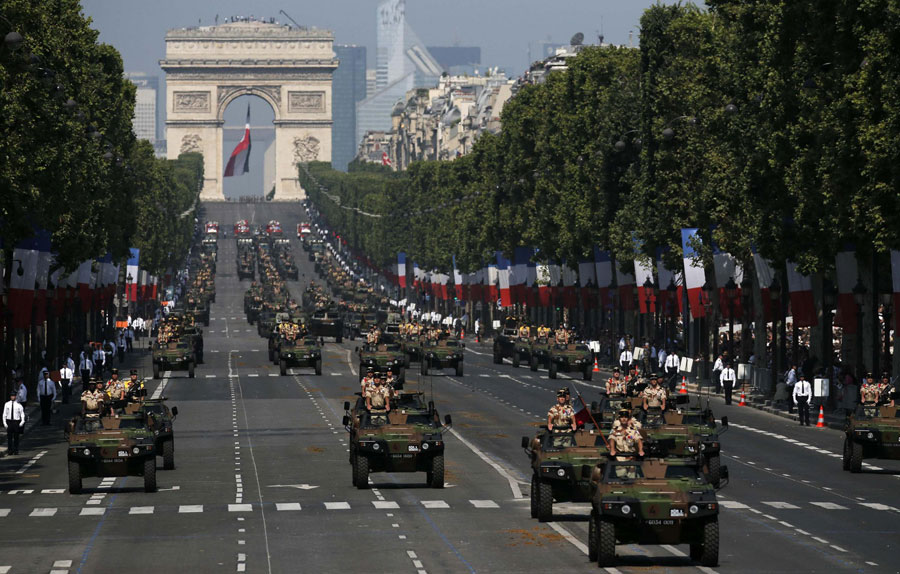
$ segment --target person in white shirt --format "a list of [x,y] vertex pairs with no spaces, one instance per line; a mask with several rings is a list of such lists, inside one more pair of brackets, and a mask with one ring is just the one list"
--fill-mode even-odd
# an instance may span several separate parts
[[105,360],[105,354],[102,348],[99,347],[94,349],[92,357],[93,366],[98,375],[96,376],[102,376],[103,368]]
[[659,369],[664,371],[666,362],[667,354],[664,348],[660,348],[657,355],[657,364]]
[[50,373],[45,368],[42,372],[42,377],[37,386],[37,392],[40,404],[41,412],[42,425],[49,426],[52,408],[52,404],[57,395],[56,384],[50,377]]
[[27,403],[27,399],[28,393],[27,388],[22,380],[19,380],[17,391],[17,396],[16,400],[23,406]]
[[62,388],[62,397],[61,402],[64,404],[68,404],[71,393],[71,384],[74,377],[74,369],[70,367],[67,362],[60,369],[60,384]]
[[712,375],[716,393],[722,392],[722,386],[721,375],[725,367],[723,359],[723,355],[719,354],[714,364],[713,369]]
[[680,358],[674,350],[666,356],[664,368],[667,377],[669,389],[674,390],[676,383],[676,375],[680,365]]
[[724,388],[725,404],[730,406],[732,397],[732,392],[737,380],[735,372],[730,363],[725,365],[720,374],[721,386]]
[[25,421],[25,415],[23,407],[18,401],[16,392],[10,392],[9,401],[3,405],[3,424],[7,431],[8,451],[8,455],[14,455],[19,453],[19,440],[20,430],[24,427]]
[[90,379],[92,375],[93,371],[93,361],[85,354],[79,362],[79,369],[82,380],[83,387]]
[[631,365],[633,361],[633,354],[630,348],[626,347],[620,354],[619,361],[620,368],[624,371],[630,370]]
[[798,410],[800,425],[810,426],[809,415],[810,410],[809,406],[812,394],[810,384],[806,379],[805,375],[799,374],[799,380],[794,384],[793,395],[793,403],[797,406]]
[[128,352],[131,352],[133,348],[133,342],[135,334],[133,326],[129,326],[125,331],[125,338],[126,348]]

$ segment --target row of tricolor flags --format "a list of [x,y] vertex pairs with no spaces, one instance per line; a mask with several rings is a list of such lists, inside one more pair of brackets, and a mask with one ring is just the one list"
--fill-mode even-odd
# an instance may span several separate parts
[[[584,309],[611,309],[618,303],[624,310],[677,316],[683,312],[684,292],[692,318],[706,316],[704,296],[707,272],[697,255],[701,240],[697,228],[686,228],[682,230],[683,269],[668,269],[662,259],[663,251],[658,249],[653,260],[635,259],[632,272],[623,270],[613,259],[609,251],[594,247],[592,259],[579,261],[573,265],[566,262],[534,262],[541,257],[538,249],[525,247],[516,248],[511,261],[498,251],[492,261],[473,273],[460,273],[452,258],[452,275],[438,270],[427,271],[414,262],[408,267],[406,253],[399,253],[397,264],[385,272],[393,283],[402,288],[411,287],[444,300],[455,297],[463,301],[498,301],[505,308],[513,305],[578,307],[579,298]],[[847,247],[836,256],[837,298],[835,324],[851,335],[857,331],[857,317],[853,291],[858,279],[856,254],[852,247]],[[741,317],[740,290],[745,271],[735,257],[713,245],[713,274],[718,291],[721,316],[728,318],[733,310],[735,317]],[[816,326],[818,319],[813,294],[811,277],[801,273],[796,263],[788,261],[785,268],[789,298],[789,313],[798,327]],[[755,251],[753,259],[757,283],[761,288],[764,318],[768,323],[778,316],[777,303],[770,298],[770,287],[776,274],[774,264]],[[891,251],[894,307],[900,309],[900,251]],[[731,306],[724,289],[732,278],[737,287],[736,302]],[[649,301],[644,286],[648,279],[658,287],[655,298]],[[895,314],[896,325],[900,329],[900,314]],[[638,294],[635,301],[634,292],[636,286]]]
[[[48,311],[57,316],[62,315],[68,307],[74,305],[77,296],[82,312],[106,307],[115,296],[119,275],[119,265],[113,262],[112,254],[108,254],[101,258],[84,260],[75,270],[56,269],[51,273],[54,261],[50,232],[39,230],[34,237],[19,243],[13,250],[13,260],[7,304],[11,313],[11,327],[21,329],[40,324],[47,320]],[[134,302],[154,299],[157,295],[158,278],[139,267],[139,249],[132,249],[126,264],[126,292],[128,300]],[[51,307],[47,302],[51,297],[54,303]]]

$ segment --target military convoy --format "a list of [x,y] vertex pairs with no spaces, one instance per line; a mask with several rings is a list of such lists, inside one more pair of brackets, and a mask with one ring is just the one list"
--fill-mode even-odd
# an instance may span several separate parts
[[278,355],[279,371],[282,376],[288,375],[288,368],[297,367],[313,368],[316,375],[322,375],[322,359],[321,348],[317,339],[311,336],[307,336],[290,340],[286,339],[282,340],[278,348]]
[[157,491],[156,468],[157,447],[153,429],[147,425],[145,417],[139,414],[92,418],[76,417],[67,426],[68,447],[67,452],[69,490],[71,494],[81,494],[83,479],[89,477],[108,477],[143,476],[145,493]]
[[855,412],[849,416],[846,423],[842,462],[843,470],[855,473],[861,473],[864,459],[900,460],[900,407],[884,405],[868,405],[864,404],[859,406]]
[[384,374],[389,370],[393,371],[396,377],[395,389],[402,389],[405,382],[405,369],[406,357],[398,343],[379,343],[377,344],[367,344],[357,349],[359,357],[359,377],[361,381],[369,368],[377,373]]
[[315,311],[311,316],[309,329],[311,334],[317,337],[330,337],[334,338],[336,343],[340,344],[343,340],[343,320],[340,314],[336,308],[323,308]]
[[550,346],[548,375],[550,379],[556,379],[559,372],[576,372],[581,373],[583,380],[588,381],[592,380],[593,368],[593,353],[587,345],[580,343],[556,344]]
[[493,343],[493,362],[496,364],[502,364],[504,358],[508,358],[512,359],[516,353],[516,346],[518,339],[519,320],[511,317],[505,320],[501,330],[494,336]]
[[454,339],[447,338],[434,341],[426,341],[422,350],[421,369],[422,375],[428,375],[430,370],[435,369],[439,370],[449,368],[454,370],[456,376],[463,376],[464,372],[464,344]]
[[434,488],[444,488],[445,471],[443,431],[451,425],[451,416],[446,414],[443,425],[432,401],[427,403],[423,392],[401,392],[391,401],[392,407],[389,412],[371,412],[366,409],[365,401],[360,395],[352,409],[349,402],[343,403],[346,413],[342,421],[349,434],[350,454],[349,458],[352,469],[352,484],[359,489],[369,488],[369,474],[375,472],[405,473],[410,472],[426,472],[426,484]]
[[187,371],[189,378],[195,378],[196,358],[195,353],[191,343],[187,341],[176,341],[160,342],[154,343],[152,350],[152,361],[153,379],[159,379],[162,371]]

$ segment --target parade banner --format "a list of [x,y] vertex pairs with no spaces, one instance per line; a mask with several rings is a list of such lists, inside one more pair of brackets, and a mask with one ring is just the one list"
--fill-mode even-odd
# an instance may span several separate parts
[[788,261],[786,264],[791,306],[791,313],[795,327],[811,327],[817,325],[817,317],[810,277],[799,272],[795,263]]
[[19,243],[13,251],[12,273],[10,279],[10,289],[8,299],[8,306],[12,312],[11,327],[21,329],[28,328],[31,324],[31,316],[35,293],[35,284],[38,267],[38,260],[40,256],[39,238],[33,237]]
[[892,273],[893,312],[894,324],[895,330],[900,330],[900,251],[896,250],[891,250],[890,255],[891,259]]
[[139,262],[140,250],[136,248],[131,248],[129,257],[127,261],[126,270],[126,286],[127,300],[130,302],[136,302],[138,298],[139,270]]
[[497,251],[495,255],[497,262],[497,268],[499,292],[499,296],[502,307],[510,307],[513,303],[511,293],[510,270],[511,266],[511,262],[503,256],[503,252]]
[[596,244],[594,247],[594,260],[596,280],[596,285],[599,289],[600,303],[603,309],[608,310],[612,310],[612,299],[610,290],[613,280],[612,259],[609,251],[601,250]]
[[32,325],[41,325],[47,320],[47,292],[49,280],[49,272],[53,257],[51,253],[51,237],[49,232],[41,230],[37,233],[38,241],[38,256],[36,273],[35,278],[35,297],[32,321]]
[[722,317],[729,318],[731,307],[725,287],[732,278],[737,286],[734,303],[733,308],[735,317],[741,317],[742,313],[742,309],[740,301],[741,291],[740,286],[743,279],[743,269],[735,257],[728,253],[719,249],[715,241],[712,246],[713,252],[713,264],[715,276],[719,297],[719,306]]
[[771,323],[774,319],[774,313],[780,303],[778,301],[774,307],[770,294],[770,287],[775,277],[773,266],[753,248],[752,248],[758,283],[759,283],[762,303],[763,307],[764,320]]
[[681,273],[667,268],[663,260],[663,256],[666,251],[662,248],[658,248],[656,253],[658,281],[658,292],[657,305],[666,316],[672,317],[680,315],[683,310],[682,298],[683,292],[683,281]]
[[399,252],[398,254],[397,275],[399,287],[406,288],[407,284],[406,269],[406,256],[405,252]]
[[858,329],[857,320],[857,310],[853,290],[858,281],[858,268],[855,250],[854,246],[846,246],[843,250],[836,255],[836,276],[837,298],[835,309],[834,325],[840,326],[845,334],[856,334]]
[[706,316],[702,300],[702,288],[706,281],[705,276],[705,270],[694,245],[700,241],[697,228],[682,228],[682,241],[685,285],[688,291],[688,298],[692,317],[696,319]]
[[597,284],[595,273],[594,262],[589,260],[581,260],[578,264],[578,280],[580,287],[580,291],[582,303],[585,310],[590,310],[596,308],[596,298],[594,297],[592,288],[596,288]]
[[618,261],[614,261],[614,265],[616,276],[620,306],[625,311],[634,311],[636,307],[634,299],[635,299],[633,289],[635,285],[635,277],[633,272],[623,271]]

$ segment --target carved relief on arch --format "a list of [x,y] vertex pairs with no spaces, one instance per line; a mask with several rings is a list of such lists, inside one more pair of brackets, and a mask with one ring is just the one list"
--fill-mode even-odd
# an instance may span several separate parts
[[293,141],[294,149],[294,163],[304,163],[318,160],[320,140],[308,134],[303,137],[295,137]]
[[180,154],[195,152],[202,153],[201,145],[202,143],[202,138],[197,134],[187,134],[182,139],[180,151]]
[[174,112],[208,112],[210,103],[210,93],[202,91],[187,91],[183,92],[174,92]]
[[224,113],[224,104],[241,95],[260,95],[274,105],[274,110],[276,118],[280,116],[281,98],[281,91],[280,86],[219,86],[217,92],[217,102],[220,118]]

